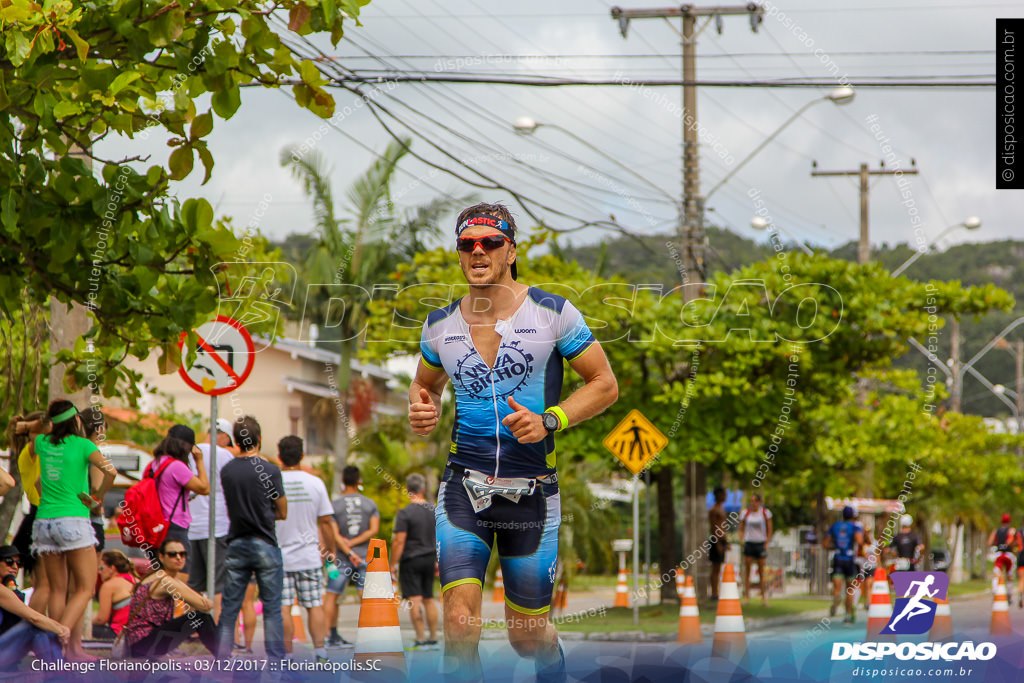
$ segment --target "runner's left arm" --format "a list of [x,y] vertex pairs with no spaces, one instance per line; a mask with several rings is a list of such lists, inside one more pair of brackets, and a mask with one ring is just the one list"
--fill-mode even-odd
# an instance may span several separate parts
[[585,384],[574,392],[559,406],[568,418],[569,426],[577,424],[599,414],[615,403],[618,397],[617,381],[602,347],[595,341],[579,356],[569,362],[571,368],[584,380]]

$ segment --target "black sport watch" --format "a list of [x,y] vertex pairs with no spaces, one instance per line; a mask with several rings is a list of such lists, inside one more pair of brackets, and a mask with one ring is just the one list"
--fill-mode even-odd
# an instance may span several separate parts
[[554,414],[550,412],[546,412],[542,414],[542,424],[549,434],[553,433],[559,429],[561,425],[558,417]]

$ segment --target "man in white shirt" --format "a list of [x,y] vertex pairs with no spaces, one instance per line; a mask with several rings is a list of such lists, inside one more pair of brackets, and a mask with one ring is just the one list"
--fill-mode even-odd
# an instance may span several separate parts
[[[221,487],[220,470],[233,459],[231,431],[232,423],[220,417],[217,421],[217,473],[211,471],[210,445],[208,441],[198,444],[210,480],[211,492],[216,491],[214,536],[216,545],[214,561],[215,570],[214,589],[214,619],[219,620],[224,586],[226,578],[225,557],[229,522],[225,500]],[[192,494],[189,505],[192,521],[187,533],[190,547],[189,562],[186,568],[189,587],[200,593],[207,592],[207,576],[210,502],[209,496]],[[189,466],[196,473],[195,464],[190,459]]]
[[[319,478],[300,469],[300,463],[304,455],[302,438],[287,435],[278,442],[278,456],[282,464],[283,485],[289,502],[288,519],[276,521],[276,532],[284,562],[284,585],[282,593],[285,645],[286,652],[291,654],[294,625],[290,615],[291,606],[296,602],[307,610],[308,629],[313,643],[317,661],[327,661],[325,642],[327,628],[323,605],[323,573],[324,555],[333,556],[336,548],[333,521],[333,508],[325,485]],[[342,548],[351,553],[351,548]]]

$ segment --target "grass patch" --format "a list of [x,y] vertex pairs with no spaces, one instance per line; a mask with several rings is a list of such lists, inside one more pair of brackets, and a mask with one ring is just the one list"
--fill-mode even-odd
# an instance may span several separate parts
[[973,579],[963,582],[949,585],[948,595],[955,596],[983,592],[991,589],[991,581],[984,579]]
[[617,576],[613,575],[600,575],[578,574],[572,578],[570,585],[570,591],[588,591],[597,589],[614,588],[617,584]]

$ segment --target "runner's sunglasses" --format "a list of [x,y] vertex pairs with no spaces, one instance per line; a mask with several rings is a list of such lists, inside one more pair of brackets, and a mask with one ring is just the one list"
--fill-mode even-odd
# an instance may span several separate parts
[[509,238],[503,235],[497,234],[492,234],[479,237],[469,238],[457,237],[456,250],[464,252],[473,252],[479,243],[485,251],[492,251],[502,247],[507,242],[512,242]]

